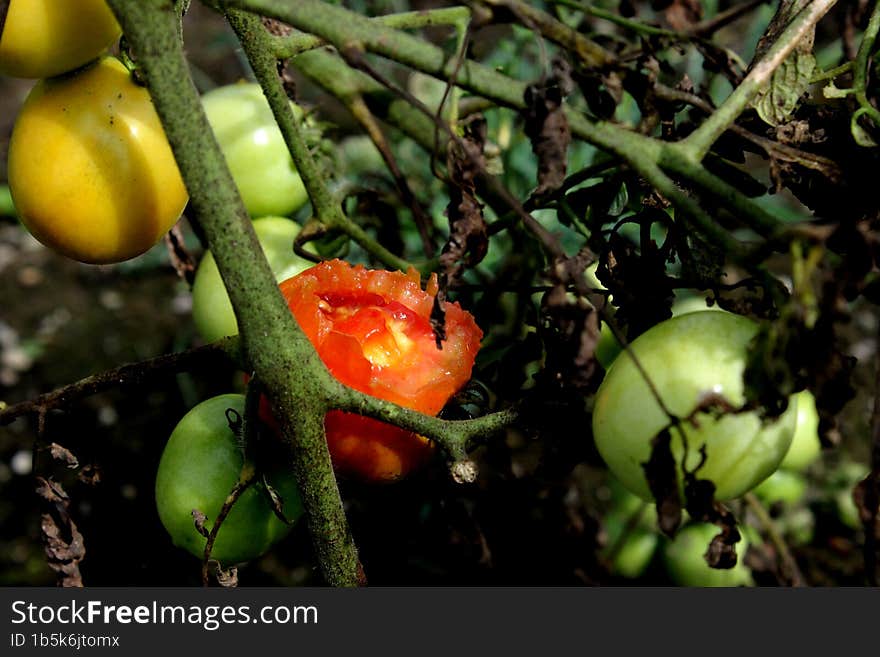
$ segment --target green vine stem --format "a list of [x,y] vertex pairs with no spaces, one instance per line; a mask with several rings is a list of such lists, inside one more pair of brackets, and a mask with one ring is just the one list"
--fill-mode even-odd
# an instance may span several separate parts
[[[470,9],[466,7],[450,7],[429,10],[398,13],[374,17],[370,20],[376,23],[393,29],[419,29],[436,25],[453,26],[460,31],[470,20]],[[326,42],[313,34],[294,33],[287,36],[273,36],[273,48],[277,57],[281,59],[287,59],[326,44]]]
[[[441,49],[414,36],[377,23],[345,9],[315,0],[301,0],[293,4],[280,0],[212,0],[211,4],[222,7],[237,7],[273,17],[304,31],[315,34],[338,49],[360,48],[389,58],[432,76],[446,80],[454,71],[456,62],[449,60]],[[696,201],[680,190],[676,184],[659,166],[663,148],[674,146],[607,122],[592,122],[572,108],[566,108],[566,114],[573,134],[626,161],[672,202],[679,210],[679,216],[708,238],[728,248],[734,260],[744,252],[743,245],[718,224]],[[507,107],[523,109],[526,82],[510,78],[486,66],[467,60],[461,64],[456,77],[456,85]],[[701,178],[705,191],[724,203],[729,202],[731,191],[728,185],[707,171]],[[759,223],[769,216],[749,199],[738,198],[742,219],[758,216]]]
[[794,587],[805,587],[805,579],[798,566],[796,560],[792,554],[785,540],[771,517],[757,496],[753,492],[745,493],[744,498],[750,510],[754,513],[771,542],[776,551],[782,576]]
[[740,115],[759,92],[768,85],[774,72],[795,48],[801,40],[831,8],[838,0],[814,0],[799,12],[761,59],[753,67],[747,76],[709,118],[684,140],[679,145],[685,156],[697,161],[701,161],[716,141]]
[[172,3],[162,0],[108,0],[135,54],[189,191],[191,206],[204,232],[230,297],[239,324],[244,356],[264,385],[281,424],[285,440],[291,445],[294,468],[302,493],[317,559],[329,585],[352,586],[362,583],[362,573],[355,545],[348,527],[323,432],[323,418],[328,408],[323,390],[328,389],[333,379],[295,322],[279,290],[259,244],[227,166],[200,103],[198,93],[190,77],[178,32],[178,17]]
[[880,3],[876,3],[863,36],[855,61],[853,75],[853,89],[861,109],[856,114],[868,114],[877,127],[880,127],[880,112],[871,103],[867,97],[867,88],[869,61],[874,48],[880,27]]
[[615,55],[581,33],[572,29],[546,12],[531,5],[523,0],[481,0],[485,6],[502,8],[518,17],[524,25],[536,30],[546,38],[574,53],[579,57],[581,65],[590,68],[600,68],[612,64],[615,60]]
[[316,217],[322,225],[342,231],[387,267],[406,271],[414,265],[389,251],[375,240],[361,227],[346,217],[339,202],[331,195],[324,175],[309,151],[277,71],[277,61],[274,54],[272,39],[259,17],[239,10],[228,10],[227,17],[242,45],[257,78],[261,85],[293,159],[309,194]]

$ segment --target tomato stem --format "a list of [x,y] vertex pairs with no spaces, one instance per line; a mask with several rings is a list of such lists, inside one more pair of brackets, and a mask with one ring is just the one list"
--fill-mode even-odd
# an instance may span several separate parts
[[328,584],[336,586],[355,586],[363,583],[357,551],[348,526],[324,437],[323,418],[327,410],[321,392],[333,379],[294,320],[280,292],[203,109],[187,65],[179,35],[179,15],[175,6],[165,0],[146,0],[135,3],[119,0],[108,0],[144,73],[145,80],[190,195],[190,206],[204,233],[228,292],[239,326],[243,354],[264,385],[280,422],[284,438],[292,447],[294,466],[306,509],[317,559]]

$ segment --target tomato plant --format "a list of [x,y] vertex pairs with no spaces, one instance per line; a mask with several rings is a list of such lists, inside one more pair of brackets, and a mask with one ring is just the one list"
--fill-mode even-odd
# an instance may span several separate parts
[[[226,336],[238,334],[238,328],[233,309],[213,256],[210,252],[206,252],[198,266],[192,290],[193,300],[193,316],[197,329],[205,341],[211,342]],[[263,251],[277,280],[282,281],[315,264],[296,255],[293,250],[293,242],[300,230],[299,224],[289,219],[280,217],[264,217],[254,220],[253,225]]]
[[32,89],[17,118],[9,146],[8,174],[10,189],[20,219],[34,237],[57,252],[85,263],[108,263],[124,261],[146,252],[175,224],[187,201],[187,194],[165,134],[146,89],[135,84],[126,68],[118,60],[108,57],[71,76],[42,80]]
[[[744,401],[742,377],[749,343],[756,333],[758,325],[746,318],[725,312],[698,312],[675,317],[653,327],[632,342],[632,351],[668,410],[679,418],[689,417],[707,394],[722,395],[730,404],[739,405]],[[701,461],[701,449],[705,447],[706,459],[697,473],[698,478],[711,480],[716,486],[715,495],[719,500],[731,499],[745,493],[767,477],[778,467],[791,443],[796,421],[796,404],[791,402],[784,415],[776,421],[763,423],[757,412],[725,414],[717,418],[708,413],[699,413],[697,424],[683,421],[678,429],[671,429],[672,449],[680,478],[682,459],[687,470],[694,470]],[[652,497],[642,466],[650,458],[653,438],[671,422],[630,356],[622,354],[611,366],[597,393],[593,417],[593,430],[597,448],[613,473],[633,492],[646,499]],[[679,429],[686,435],[687,452],[686,456]]]
[[745,535],[737,545],[737,563],[732,569],[718,569],[710,567],[704,557],[710,542],[720,531],[715,525],[703,523],[694,523],[680,528],[673,539],[667,542],[663,549],[663,559],[668,575],[676,585],[692,587],[733,587],[754,585],[750,569],[743,564],[743,558],[749,548],[749,543]]
[[[239,479],[244,461],[240,440],[229,426],[226,409],[232,409],[241,416],[245,410],[243,395],[227,394],[208,399],[190,410],[176,426],[163,451],[156,478],[155,493],[159,517],[175,544],[202,558],[207,539],[196,530],[192,513],[196,509],[207,516],[206,528],[210,529],[232,488]],[[222,523],[212,550],[212,557],[224,564],[243,562],[258,557],[288,533],[291,527],[276,516],[261,483],[257,482],[246,489]],[[293,523],[303,512],[295,479],[290,466],[279,460],[275,469],[267,473],[267,480],[282,499],[284,516]]]
[[30,78],[43,78],[55,76],[76,69],[96,58],[114,41],[120,37],[121,30],[113,14],[104,0],[80,0],[76,2],[62,2],[58,0],[11,0],[0,40],[0,73],[15,77]]
[[[308,196],[266,99],[259,84],[239,83],[215,89],[202,96],[202,103],[248,212],[253,216],[289,215],[307,203]],[[294,105],[296,114],[301,117],[301,111]]]
[[[438,413],[450,398],[468,381],[482,334],[471,315],[455,303],[444,303],[446,339],[438,350],[430,318],[437,287],[434,278],[423,291],[417,274],[374,270],[334,260],[313,267],[281,283],[281,290],[299,324],[332,374],[340,381],[362,392],[432,415]],[[332,410],[325,419],[328,445],[337,471],[369,481],[386,481],[398,479],[426,462],[432,451],[431,443],[420,436],[372,419]]]

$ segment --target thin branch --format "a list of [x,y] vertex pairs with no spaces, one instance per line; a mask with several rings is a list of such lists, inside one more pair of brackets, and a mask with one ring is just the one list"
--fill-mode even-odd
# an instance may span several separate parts
[[482,0],[482,4],[492,7],[500,7],[510,12],[526,25],[535,29],[546,38],[578,56],[582,65],[589,68],[599,68],[612,64],[616,59],[615,55],[579,32],[571,28],[544,11],[533,6],[522,0]]
[[692,133],[680,143],[687,156],[697,161],[701,161],[715,142],[739,116],[759,92],[769,84],[773,74],[804,37],[838,0],[814,0],[796,15],[788,26],[741,83],[711,116]]
[[[373,17],[370,19],[377,24],[396,29],[419,29],[436,25],[453,26],[470,21],[470,9],[466,7],[450,7],[427,10],[397,13]],[[326,45],[326,41],[317,36],[300,32],[295,32],[285,36],[273,36],[273,49],[278,59],[287,59],[316,48]]]
[[155,378],[178,372],[190,371],[212,364],[216,364],[218,356],[225,356],[233,362],[240,361],[239,340],[233,337],[176,354],[164,355],[148,360],[136,363],[126,364],[114,369],[90,376],[32,399],[7,406],[0,402],[0,426],[7,425],[20,416],[39,414],[66,406],[86,397],[125,386],[142,385]]
[[[838,180],[842,174],[838,165],[834,160],[778,142],[756,134],[735,123],[727,128],[732,133],[763,149],[768,157],[780,160],[796,163],[806,168],[822,172],[831,180]],[[663,85],[657,84],[655,88],[658,97],[666,101],[686,103],[702,111],[710,116],[716,109],[711,103],[696,95]]]
[[241,496],[255,481],[256,471],[252,466],[246,463],[243,467],[239,479],[234,485],[224,502],[217,516],[212,523],[211,529],[208,534],[203,554],[202,573],[202,583],[206,588],[209,584],[209,566],[213,549],[219,532],[228,515]]
[[393,178],[401,200],[411,211],[422,242],[423,249],[427,257],[432,257],[436,249],[433,239],[433,223],[410,187],[407,178],[400,169],[389,143],[376,118],[369,108],[361,95],[349,99],[348,108],[352,115],[356,118],[380,153]]
[[770,516],[758,498],[750,492],[745,494],[744,498],[747,504],[758,519],[777,552],[780,563],[780,570],[783,577],[794,587],[802,587],[806,585],[806,581],[797,564],[787,544]]
[[769,0],[750,0],[746,2],[732,6],[709,19],[704,20],[689,27],[686,31],[687,34],[701,36],[705,37],[713,34],[727,25],[737,20],[744,15],[752,11],[761,5],[768,4]]
[[258,16],[231,8],[226,15],[241,43],[255,75],[261,86],[311,200],[315,217],[323,224],[342,231],[387,267],[407,271],[412,265],[407,261],[390,252],[345,215],[339,202],[330,192],[325,176],[309,150],[282,83],[277,73],[277,61],[271,49],[271,37]]
[[880,29],[880,3],[876,3],[865,31],[855,60],[853,76],[853,90],[860,105],[860,112],[869,115],[876,126],[880,127],[880,112],[873,105],[867,97],[867,90],[869,66],[869,60],[874,50],[875,43]]

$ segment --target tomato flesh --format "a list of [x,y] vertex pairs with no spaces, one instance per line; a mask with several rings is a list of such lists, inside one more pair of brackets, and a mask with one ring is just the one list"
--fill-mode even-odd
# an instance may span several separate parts
[[[364,393],[431,415],[438,413],[448,401],[469,379],[482,334],[472,316],[455,303],[444,303],[447,338],[438,350],[430,319],[437,288],[434,280],[423,291],[417,273],[377,271],[335,260],[315,266],[282,283],[280,287],[294,315],[329,370],[341,382]],[[394,481],[422,465],[431,457],[432,445],[425,438],[381,422],[334,410],[325,419],[328,444],[337,471],[369,481]]]

